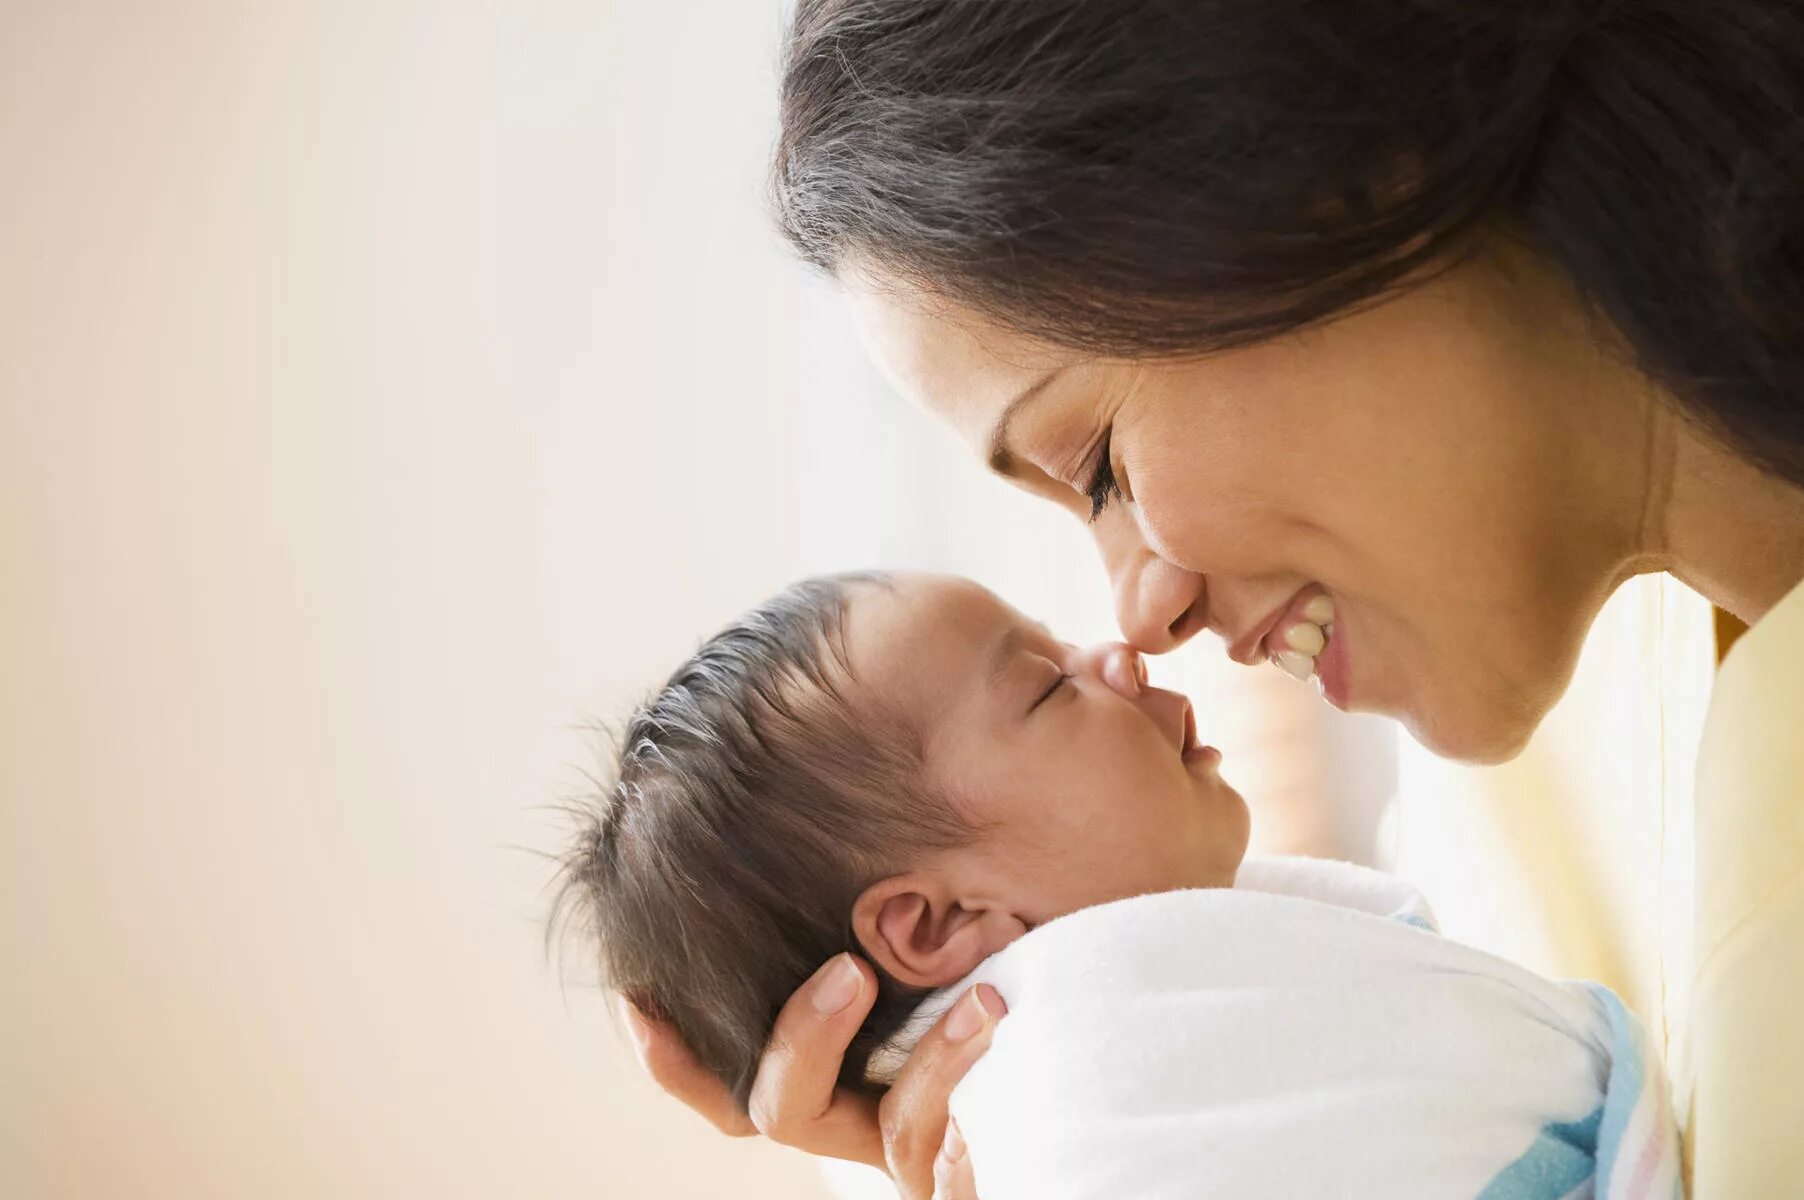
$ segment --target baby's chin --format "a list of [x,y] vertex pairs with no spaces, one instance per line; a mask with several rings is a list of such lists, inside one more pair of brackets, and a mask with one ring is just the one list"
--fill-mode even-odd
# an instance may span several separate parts
[[1244,837],[1235,848],[1218,846],[1210,847],[1190,858],[1179,875],[1177,882],[1165,890],[1221,888],[1233,888],[1240,867],[1245,857],[1246,843]]
[[1221,791],[1201,800],[1216,807],[1215,819],[1204,832],[1193,858],[1198,877],[1207,881],[1189,885],[1201,887],[1231,887],[1248,850],[1251,830],[1251,814],[1247,801],[1235,790],[1224,786]]

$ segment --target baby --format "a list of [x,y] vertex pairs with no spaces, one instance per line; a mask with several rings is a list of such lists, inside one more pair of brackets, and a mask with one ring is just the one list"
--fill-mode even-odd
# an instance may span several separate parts
[[608,984],[678,1030],[697,1057],[744,1100],[780,1005],[830,956],[849,949],[877,968],[880,998],[846,1062],[845,1084],[871,1091],[865,1063],[932,991],[955,982],[1027,931],[1077,909],[1149,892],[1231,886],[1248,843],[1248,808],[1217,771],[1220,754],[1198,743],[1188,700],[1146,685],[1142,661],[1127,646],[1071,647],[970,581],[931,576],[866,574],[804,581],[710,639],[626,725],[616,782],[569,858],[565,895],[596,928]]
[[[861,573],[796,584],[707,642],[626,725],[616,779],[569,854],[559,906],[598,936],[606,983],[670,1026],[744,1104],[778,1009],[826,959],[851,950],[877,968],[879,998],[846,1058],[841,1084],[874,1093],[945,1000],[979,977],[999,984],[1012,1013],[953,1100],[986,1200],[1049,1195],[1364,1194],[1347,1172],[1368,1170],[1374,1196],[1476,1194],[1562,1196],[1595,1174],[1598,1195],[1657,1195],[1605,1187],[1633,1113],[1635,1158],[1658,1166],[1651,1183],[1677,1186],[1671,1124],[1631,1017],[1602,988],[1556,984],[1436,936],[1420,897],[1390,878],[1337,864],[1247,864],[1249,814],[1180,694],[1148,686],[1141,659],[1125,645],[1070,646],[969,580]],[[1513,1189],[1512,1172],[1562,1190]]]

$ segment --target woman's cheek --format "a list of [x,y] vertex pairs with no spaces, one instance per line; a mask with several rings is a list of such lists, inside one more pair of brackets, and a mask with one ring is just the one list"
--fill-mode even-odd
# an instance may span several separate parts
[[1129,489],[1134,520],[1140,536],[1150,550],[1174,564],[1192,570],[1202,570],[1212,536],[1209,498],[1193,486],[1187,486],[1180,471],[1160,455],[1129,468]]
[[1150,436],[1127,465],[1128,484],[1141,534],[1150,549],[1177,565],[1191,570],[1245,572],[1257,566],[1282,569],[1283,563],[1261,562],[1272,557],[1264,549],[1272,539],[1272,519],[1283,497],[1272,495],[1274,472],[1256,468],[1261,453],[1252,436],[1223,435],[1227,448],[1212,438],[1202,446],[1174,431],[1169,438]]
[[1152,552],[1179,568],[1200,573],[1254,574],[1263,556],[1257,530],[1262,522],[1257,513],[1194,488],[1160,487],[1154,484],[1145,501],[1135,497],[1135,520],[1142,539]]

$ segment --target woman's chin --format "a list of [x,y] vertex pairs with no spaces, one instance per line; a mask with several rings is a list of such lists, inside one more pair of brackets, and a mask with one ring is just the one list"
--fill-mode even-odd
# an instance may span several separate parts
[[1507,762],[1518,756],[1528,744],[1539,722],[1541,713],[1529,714],[1472,708],[1459,713],[1443,711],[1430,714],[1406,713],[1400,719],[1415,741],[1439,757],[1477,766],[1491,766]]

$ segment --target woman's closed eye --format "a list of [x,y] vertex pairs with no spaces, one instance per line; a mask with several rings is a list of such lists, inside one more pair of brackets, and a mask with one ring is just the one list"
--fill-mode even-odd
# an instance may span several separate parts
[[1101,515],[1112,498],[1118,498],[1122,494],[1114,472],[1111,454],[1112,431],[1104,434],[1086,491],[1091,505],[1090,521],[1094,523]]

